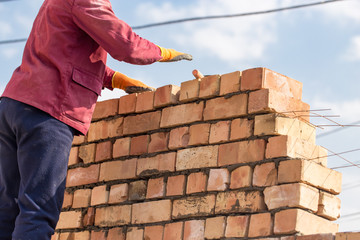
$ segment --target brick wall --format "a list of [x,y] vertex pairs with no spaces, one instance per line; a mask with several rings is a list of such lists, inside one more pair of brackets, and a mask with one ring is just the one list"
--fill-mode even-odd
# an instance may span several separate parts
[[[93,122],[86,137],[75,137],[70,155],[66,192],[61,216],[53,240],[75,239],[80,240],[180,240],[214,239],[333,240],[339,226],[333,222],[339,217],[340,201],[337,196],[341,190],[341,174],[326,167],[326,150],[315,143],[315,129],[308,121],[309,105],[301,101],[302,86],[300,82],[264,68],[257,68],[220,75],[208,76],[202,79],[183,82],[181,87],[170,85],[159,88],[154,92],[127,95],[117,99],[100,102],[96,105]],[[337,240],[348,239],[338,234]],[[314,237],[301,235],[319,234]]]

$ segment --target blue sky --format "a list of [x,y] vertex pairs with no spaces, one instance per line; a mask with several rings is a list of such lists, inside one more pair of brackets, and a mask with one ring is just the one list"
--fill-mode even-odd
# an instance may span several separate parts
[[[135,66],[115,61],[109,57],[108,66],[155,87],[171,84],[178,85],[182,82],[192,79],[191,71],[196,68],[205,74],[223,74],[255,67],[265,67],[303,82],[303,101],[309,103],[312,109],[332,109],[321,114],[341,116],[332,119],[342,124],[348,124],[360,120],[360,1],[356,0],[345,1],[301,9],[263,15],[217,20],[200,21],[138,30],[138,34],[164,47],[174,48],[180,51],[191,53],[194,57],[193,62],[165,63],[157,63],[147,66]],[[132,26],[187,17],[228,14],[257,11],[313,2],[317,0],[187,0],[177,1],[159,0],[155,1],[141,0],[117,0],[112,2],[114,10],[117,16]],[[32,23],[42,2],[41,0],[0,2],[0,40],[26,38],[31,29]],[[317,130],[319,135],[317,143],[337,153],[360,148],[358,137],[360,127],[346,128],[326,136],[321,134],[337,129],[332,126]],[[339,169],[343,174],[343,182],[344,190],[340,197],[342,201],[342,216],[360,212],[360,207],[357,202],[360,192],[360,168],[349,168]],[[13,71],[20,63],[24,42],[14,44],[0,45],[0,92],[2,92]],[[339,219],[340,231],[360,231],[359,221],[360,215]],[[328,160],[329,168],[348,164],[342,158],[332,157]],[[124,93],[118,90],[112,92],[104,90],[100,100],[118,97]],[[342,156],[353,162],[360,162],[360,151]],[[330,124],[323,119],[311,119],[315,124]]]

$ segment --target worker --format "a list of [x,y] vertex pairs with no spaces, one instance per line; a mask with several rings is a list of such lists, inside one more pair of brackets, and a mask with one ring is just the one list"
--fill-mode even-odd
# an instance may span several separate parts
[[0,240],[49,240],[53,234],[59,217],[63,200],[69,153],[74,135],[87,133],[98,96],[103,88],[119,88],[131,93],[151,89],[147,85],[106,67],[107,52],[116,60],[139,65],[151,64],[155,62],[167,62],[192,59],[191,55],[158,46],[134,33],[126,23],[116,17],[108,0],[47,0],[43,3],[35,20],[24,50],[21,64],[14,72],[1,97],[0,104]]

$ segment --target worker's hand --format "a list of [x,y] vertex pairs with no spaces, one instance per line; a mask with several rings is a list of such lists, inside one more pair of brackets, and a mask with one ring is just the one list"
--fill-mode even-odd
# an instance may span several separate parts
[[123,90],[127,93],[129,94],[134,93],[138,93],[148,91],[153,91],[156,89],[151,87],[150,87],[140,81],[133,79],[121,73],[117,72],[115,72],[112,79],[112,87],[114,88],[118,88]]
[[161,53],[162,59],[158,61],[161,62],[171,62],[183,60],[187,60],[191,61],[193,59],[191,55],[189,54],[182,53],[177,51],[173,49],[169,49],[165,48],[159,46]]

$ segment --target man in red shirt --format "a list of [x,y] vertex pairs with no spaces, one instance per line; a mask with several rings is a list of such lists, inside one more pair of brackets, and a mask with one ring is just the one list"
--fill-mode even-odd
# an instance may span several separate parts
[[149,90],[148,86],[113,70],[106,66],[107,53],[117,60],[133,64],[151,64],[158,61],[166,62],[192,59],[191,55],[160,47],[134,33],[128,25],[115,16],[109,0],[46,0],[40,9],[25,47],[21,65],[15,70],[0,99],[0,240],[14,239],[49,240],[54,231],[60,214],[65,186],[68,158],[74,134],[86,134],[90,125],[92,114],[99,94],[104,87],[109,89],[120,88],[129,92],[141,90]]

